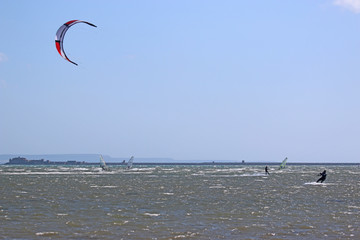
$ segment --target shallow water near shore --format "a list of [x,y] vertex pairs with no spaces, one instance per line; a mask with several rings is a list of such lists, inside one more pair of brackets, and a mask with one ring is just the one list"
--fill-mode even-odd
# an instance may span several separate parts
[[324,170],[325,166],[290,166],[282,170],[270,166],[270,177],[264,174],[264,166],[137,166],[130,170],[114,166],[110,172],[105,172],[94,166],[9,166],[1,165],[0,170],[0,239],[176,239],[180,238],[187,239],[360,239],[360,168],[356,166],[326,166],[328,176],[324,184],[316,183],[318,173]]

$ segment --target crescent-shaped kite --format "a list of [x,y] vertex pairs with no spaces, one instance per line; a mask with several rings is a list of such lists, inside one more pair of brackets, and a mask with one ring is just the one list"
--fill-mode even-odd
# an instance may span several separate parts
[[57,30],[55,38],[55,43],[57,50],[62,57],[68,61],[76,65],[78,65],[78,64],[72,61],[66,56],[63,46],[63,42],[65,34],[70,27],[78,23],[85,23],[91,26],[96,27],[94,24],[84,21],[78,20],[72,20],[70,21],[69,21],[64,24]]

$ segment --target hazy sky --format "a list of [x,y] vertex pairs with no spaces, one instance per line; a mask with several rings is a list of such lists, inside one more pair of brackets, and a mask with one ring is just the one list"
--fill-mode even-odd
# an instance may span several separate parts
[[[77,1],[33,1],[0,0],[0,154],[102,153],[117,157],[134,155],[140,157],[170,157],[180,160],[216,160],[281,161],[286,155],[291,161],[342,162],[360,162],[360,0],[262,0],[239,0],[213,1],[209,0]],[[68,57],[80,66],[74,65],[66,61],[57,53],[54,40],[57,29],[64,23],[72,19],[86,20],[98,26],[94,28],[84,24],[75,24],[66,34],[64,47]]]

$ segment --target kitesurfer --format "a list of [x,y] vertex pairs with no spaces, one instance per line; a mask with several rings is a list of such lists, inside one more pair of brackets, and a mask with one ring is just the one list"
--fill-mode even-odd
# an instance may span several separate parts
[[268,166],[266,166],[265,169],[265,173],[266,175],[270,175],[270,173],[268,171]]
[[321,182],[321,184],[324,180],[325,181],[327,174],[326,175],[326,170],[322,171],[324,172],[318,174],[318,176],[322,176],[317,180],[317,182]]

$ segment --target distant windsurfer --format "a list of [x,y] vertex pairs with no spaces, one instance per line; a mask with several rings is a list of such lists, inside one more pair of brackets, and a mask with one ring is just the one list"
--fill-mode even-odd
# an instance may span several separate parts
[[270,175],[270,173],[268,171],[268,166],[266,166],[265,169],[265,175]]
[[318,176],[322,176],[317,180],[317,182],[321,182],[321,184],[324,180],[325,181],[327,174],[326,175],[326,170],[324,170],[321,174],[320,172]]

